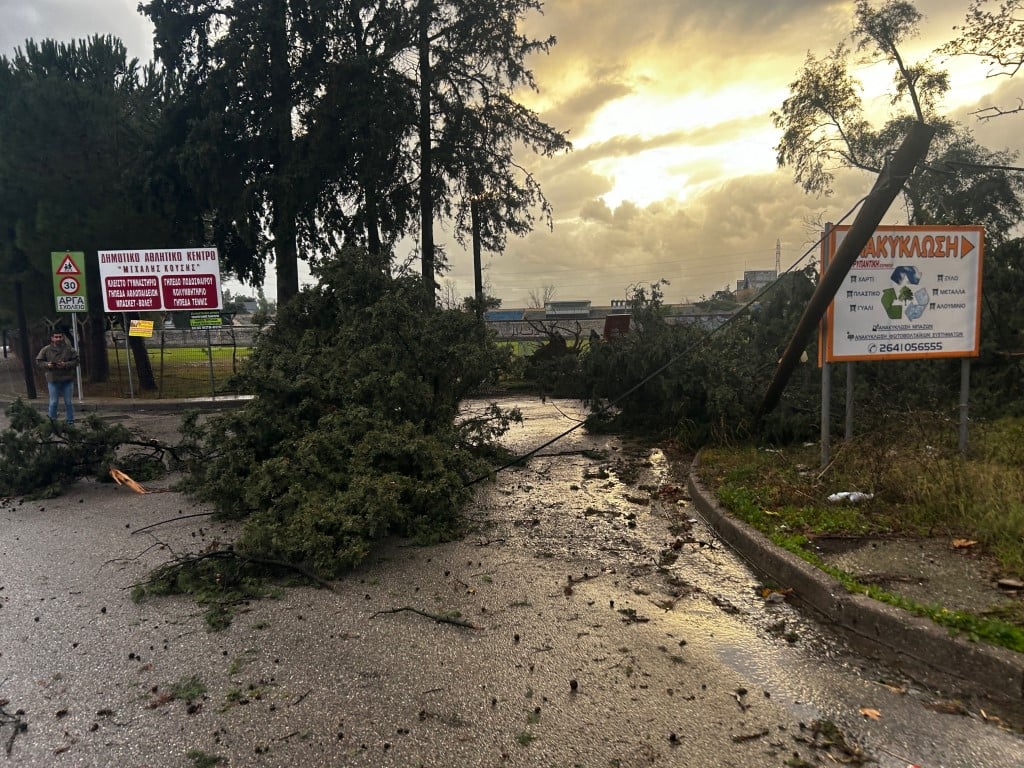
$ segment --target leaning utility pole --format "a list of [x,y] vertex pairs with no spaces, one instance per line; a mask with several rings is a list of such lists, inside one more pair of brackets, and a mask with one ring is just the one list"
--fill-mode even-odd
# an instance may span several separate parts
[[766,414],[775,407],[811,336],[853,264],[917,164],[926,156],[935,128],[920,122],[913,124],[909,133],[883,169],[841,244],[838,248],[807,305],[788,346],[778,364],[773,378],[765,394],[759,410],[759,416]]

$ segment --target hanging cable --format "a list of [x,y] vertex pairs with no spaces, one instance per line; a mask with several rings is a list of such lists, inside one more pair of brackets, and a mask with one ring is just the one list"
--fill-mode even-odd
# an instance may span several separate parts
[[[784,275],[790,274],[822,244],[828,233],[823,233],[802,255],[771,283],[765,286],[720,325],[714,328],[698,343],[681,352],[656,369],[639,382],[612,400],[597,409],[595,416],[604,413],[632,394],[673,365],[684,356],[689,356],[702,345],[707,343],[716,334],[726,328],[744,314],[765,295],[776,287]],[[474,485],[482,480],[519,464],[574,432],[587,423],[583,420],[527,452],[517,456],[497,468],[466,482],[466,486]],[[835,224],[840,224],[847,220],[867,200],[866,196],[858,200]]]

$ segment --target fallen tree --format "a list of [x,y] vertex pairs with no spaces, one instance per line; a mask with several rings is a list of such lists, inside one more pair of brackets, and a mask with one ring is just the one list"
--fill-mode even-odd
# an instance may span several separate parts
[[484,418],[459,421],[459,403],[497,375],[508,359],[473,313],[426,306],[421,283],[416,276],[391,276],[388,263],[361,250],[349,249],[315,268],[316,285],[306,289],[283,309],[275,325],[262,336],[240,377],[245,390],[260,393],[246,406],[205,420],[190,419],[184,431],[189,475],[184,487],[197,499],[212,504],[218,517],[246,521],[234,549],[243,555],[296,564],[329,579],[358,564],[380,538],[393,534],[428,543],[448,539],[462,532],[462,509],[472,493],[466,482],[488,470],[482,456],[517,415],[494,409]]

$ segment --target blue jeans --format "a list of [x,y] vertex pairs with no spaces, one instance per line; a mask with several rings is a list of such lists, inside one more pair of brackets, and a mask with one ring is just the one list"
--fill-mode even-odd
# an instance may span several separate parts
[[63,398],[66,410],[66,419],[67,423],[74,423],[74,416],[72,400],[74,380],[66,380],[68,381],[47,382],[49,397],[49,408],[48,413],[51,420],[56,419],[57,415],[58,399]]

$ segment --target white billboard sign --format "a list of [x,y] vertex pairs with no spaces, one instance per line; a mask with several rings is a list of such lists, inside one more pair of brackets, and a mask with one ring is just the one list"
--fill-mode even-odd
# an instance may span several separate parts
[[[983,238],[982,226],[879,226],[852,266],[829,307],[825,322],[825,359],[830,362],[937,357],[970,357],[979,355]],[[833,228],[827,246],[833,255],[848,233],[848,225]]]
[[222,306],[218,252],[215,248],[136,250],[99,251],[98,256],[100,278],[106,312],[136,311],[183,311],[220,310]]

